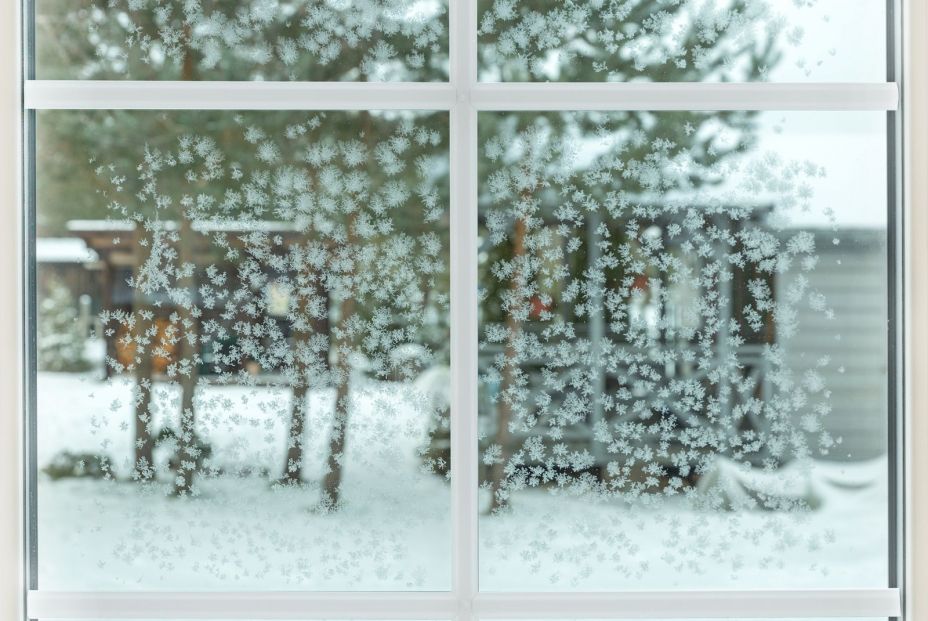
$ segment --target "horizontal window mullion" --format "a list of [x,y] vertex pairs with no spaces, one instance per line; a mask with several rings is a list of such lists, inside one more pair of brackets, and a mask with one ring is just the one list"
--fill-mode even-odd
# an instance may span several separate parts
[[27,617],[41,619],[209,619],[427,619],[453,619],[461,609],[472,609],[475,616],[484,619],[612,619],[635,618],[670,619],[705,618],[756,618],[895,617],[902,615],[899,589],[834,589],[827,590],[667,591],[600,593],[482,593],[476,597],[471,608],[450,593],[426,593],[266,592],[262,593],[230,592],[203,593],[193,592],[65,592],[29,591]]
[[474,609],[482,619],[625,619],[751,618],[881,617],[901,616],[901,597],[898,589],[875,589],[694,591],[655,591],[600,593],[483,593],[476,598]]
[[89,592],[29,591],[27,601],[27,618],[43,620],[62,619],[94,619],[100,621],[107,619],[249,619],[253,620],[298,619],[305,620],[322,619],[435,620],[452,619],[457,611],[457,600],[451,593],[345,592]]
[[898,89],[896,83],[821,83],[817,84],[757,83],[688,83],[629,82],[625,83],[480,83],[471,90],[471,102],[479,110],[498,111],[648,110],[719,111],[723,110],[840,111],[895,110],[898,106]]
[[447,83],[365,83],[313,82],[123,81],[31,80],[24,83],[25,109],[54,109],[225,110],[449,110],[455,102],[455,90]]
[[866,84],[682,83],[482,83],[458,89],[447,83],[352,83],[282,82],[72,81],[32,80],[25,83],[25,109],[118,109],[341,110],[388,109],[450,110],[459,99],[469,99],[478,110],[831,110],[895,110],[899,103],[898,89],[895,83]]

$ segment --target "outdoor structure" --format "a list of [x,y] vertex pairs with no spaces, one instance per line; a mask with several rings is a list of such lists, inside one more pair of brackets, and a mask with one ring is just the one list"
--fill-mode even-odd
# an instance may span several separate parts
[[[829,456],[835,460],[865,460],[885,455],[887,440],[888,369],[886,300],[888,299],[885,232],[877,229],[843,229],[837,234],[829,229],[818,229],[813,231],[820,260],[816,268],[808,273],[810,287],[823,295],[835,314],[831,320],[805,306],[799,307],[799,332],[786,352],[791,367],[799,369],[807,368],[823,357],[830,357],[830,364],[824,367],[823,379],[831,394],[832,412],[824,418],[825,428],[842,441]],[[782,295],[785,283],[778,283],[777,291]]]
[[53,284],[65,286],[73,297],[78,298],[83,295],[87,295],[94,300],[99,300],[101,295],[97,278],[94,273],[97,267],[98,255],[87,247],[83,240],[73,237],[36,238],[36,263],[43,267],[36,273],[39,280],[36,285],[40,291],[48,291]]
[[[808,288],[824,296],[832,315],[801,304],[794,319],[799,331],[789,339],[779,339],[772,322],[759,332],[746,335],[746,342],[733,347],[720,335],[713,347],[719,362],[734,354],[744,377],[755,385],[752,392],[734,395],[722,406],[730,409],[751,399],[766,401],[770,395],[770,367],[763,354],[765,347],[783,345],[787,368],[794,372],[798,382],[812,368],[819,374],[833,408],[824,419],[825,430],[831,434],[837,444],[815,458],[839,461],[863,461],[885,456],[886,441],[887,365],[885,300],[887,295],[885,233],[878,229],[853,229],[836,232],[830,229],[807,227],[777,231],[777,237],[784,243],[802,230],[812,233],[820,259],[815,269],[802,273],[808,280]],[[639,323],[661,340],[661,329],[681,326],[688,320],[677,311],[691,306],[689,296],[700,295],[685,284],[660,283],[643,275],[636,277],[633,286],[643,292],[627,320]],[[543,434],[548,422],[541,417],[532,432],[501,433],[498,395],[500,383],[481,383],[481,431],[490,443],[495,442],[516,450],[530,435]],[[573,451],[588,450],[596,460],[589,472],[600,478],[610,457],[603,442],[594,440],[596,423],[603,420],[602,404],[596,398],[586,423],[568,426],[561,439]],[[746,274],[736,270],[734,280],[725,283],[721,295],[730,300],[727,319],[741,320],[747,289]],[[597,342],[607,333],[606,319],[600,314],[572,321],[577,337]],[[799,273],[793,271],[766,278],[776,301],[786,300],[789,286]],[[664,369],[665,378],[701,378],[708,383],[706,372],[693,364],[682,363]],[[597,376],[598,394],[613,394],[622,387],[621,381],[598,366],[587,370]],[[506,350],[502,345],[483,345],[480,350],[481,374]],[[526,372],[525,387],[541,386],[544,360],[536,360],[536,366],[522,365]],[[742,424],[755,432],[764,433],[770,422],[749,412]],[[657,286],[670,288],[663,311],[655,301],[659,292],[648,289]],[[647,399],[647,392],[636,393],[633,384],[629,388],[636,398]],[[695,345],[681,340],[679,347],[695,349]],[[566,382],[576,368],[564,368]],[[587,267],[596,259],[594,252],[587,255]],[[529,332],[535,329],[530,321],[521,328]],[[571,310],[562,308],[553,311],[568,315]],[[482,478],[492,477],[485,466]],[[557,402],[558,394],[546,391]],[[698,267],[699,258],[690,257]],[[762,460],[764,453],[751,459]],[[670,477],[675,469],[668,467]]]
[[[886,315],[878,300],[886,298],[885,255],[881,231],[866,229],[842,231],[840,244],[834,243],[835,235],[831,230],[814,230],[816,246],[822,258],[816,270],[809,272],[810,286],[823,294],[835,312],[832,320],[801,306],[798,321],[800,333],[786,352],[791,368],[804,369],[826,354],[833,359],[823,372],[826,386],[832,391],[833,410],[826,419],[826,427],[840,443],[832,455],[836,459],[864,460],[882,456],[886,441],[885,432],[887,354],[885,346]],[[39,238],[37,260],[43,264],[42,277],[64,282],[74,296],[89,295],[93,313],[119,310],[132,311],[134,290],[128,285],[138,260],[133,224],[126,222],[75,220],[67,225],[75,238]],[[255,228],[252,222],[239,228],[196,221],[192,226],[200,235],[194,255],[200,270],[221,259],[209,245],[208,235],[226,234],[231,241]],[[756,397],[763,398],[765,387],[765,367],[760,353],[766,342],[744,343],[738,354],[746,371],[757,383]],[[592,426],[603,417],[600,407],[591,412],[588,426],[575,426],[565,440],[575,447],[588,447],[601,465],[606,461],[603,444],[592,440]],[[131,354],[120,342],[121,333],[104,332],[107,355],[128,365]],[[283,236],[286,242],[300,238],[294,225],[282,222],[265,222],[261,230]],[[439,433],[433,439],[433,455],[447,455],[448,438]],[[601,315],[577,329],[600,334],[605,331]],[[480,424],[490,438],[499,431],[497,421],[485,415]],[[482,412],[494,411],[492,387],[484,386]],[[617,389],[616,379],[600,372],[600,384],[604,392]],[[166,318],[174,308],[168,300],[156,300],[159,315]],[[654,310],[644,305],[635,321],[655,321]],[[485,346],[481,351],[481,367],[501,352]],[[782,296],[791,277],[787,275],[773,284],[775,293]],[[263,374],[267,381],[273,381],[273,369],[252,368],[244,371]],[[163,373],[168,359],[154,360],[153,376]],[[205,363],[199,373],[208,376],[214,372],[208,363],[209,352],[202,352]],[[287,313],[285,297],[269,303],[280,307],[280,317]],[[766,343],[776,343],[776,336],[770,334]],[[223,311],[220,304],[213,312],[218,316]],[[680,369],[675,372],[685,375],[693,370]],[[732,302],[732,312],[736,312],[737,300]],[[107,375],[114,369],[107,364]]]
[[[86,268],[100,271],[95,280],[99,285],[98,297],[93,307],[98,311],[118,311],[131,312],[134,307],[143,304],[154,309],[159,330],[163,331],[168,324],[167,317],[176,310],[176,305],[163,294],[155,299],[140,300],[138,291],[129,284],[139,264],[145,259],[144,249],[136,240],[136,225],[131,222],[107,220],[73,220],[68,223],[68,230],[74,234],[76,243],[82,241],[100,260],[85,264]],[[301,238],[294,223],[270,222],[242,223],[238,227],[231,223],[193,222],[191,227],[195,234],[185,238],[193,247],[191,251],[193,261],[197,266],[196,274],[200,274],[211,265],[228,267],[234,267],[234,261],[222,256],[210,242],[210,236],[222,235],[232,247],[242,247],[244,243],[241,237],[257,231],[282,237],[286,245]],[[105,330],[103,334],[108,358],[127,367],[131,362],[133,350],[122,341],[123,333],[116,330]],[[275,291],[272,286],[267,293],[269,313],[279,318],[286,314],[288,301],[285,293]],[[161,374],[176,354],[168,345],[168,356],[152,356],[155,375]],[[210,352],[199,352],[203,360],[199,373],[207,376],[219,372],[211,365]],[[219,300],[210,312],[205,313],[198,321],[221,317],[225,302]],[[251,374],[272,373],[274,369],[262,369],[246,363],[245,371]],[[165,222],[166,229],[177,228],[177,222]],[[106,365],[107,377],[114,372],[113,365]],[[286,330],[286,321],[279,321],[281,329]],[[235,269],[226,269],[230,273],[235,273]]]

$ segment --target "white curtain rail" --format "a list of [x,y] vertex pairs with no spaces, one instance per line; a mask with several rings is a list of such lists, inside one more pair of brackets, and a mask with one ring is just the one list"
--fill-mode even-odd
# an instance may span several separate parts
[[477,110],[539,111],[544,110],[814,110],[828,111],[861,110],[896,110],[900,96],[896,83],[830,83],[808,84],[772,83],[474,83],[459,85],[444,83],[243,82],[111,81],[69,81],[33,80],[24,84],[25,109],[274,110],[353,110],[372,109],[449,110],[459,103],[469,103]]
[[554,594],[544,593],[486,593],[478,595],[471,601],[459,599],[450,593],[313,593],[300,592],[256,593],[101,592],[89,593],[29,591],[27,617],[41,621],[91,619],[102,621],[106,619],[301,619],[305,621],[328,619],[451,620],[469,621],[473,618],[489,620],[522,619],[616,619],[759,618],[896,617],[902,615],[899,589],[838,589],[834,590],[755,591],[668,591]]

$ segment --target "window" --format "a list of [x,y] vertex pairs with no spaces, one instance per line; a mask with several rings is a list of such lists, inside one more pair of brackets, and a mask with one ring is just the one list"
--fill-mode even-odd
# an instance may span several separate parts
[[605,0],[360,0],[36,0],[26,5],[27,216],[26,239],[28,618],[291,619],[884,618],[901,616],[901,231],[897,70],[898,8],[884,0]]

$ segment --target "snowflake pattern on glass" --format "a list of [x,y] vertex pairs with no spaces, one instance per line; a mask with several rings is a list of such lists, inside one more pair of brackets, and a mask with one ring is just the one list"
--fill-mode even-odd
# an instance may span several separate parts
[[479,9],[480,76],[485,81],[747,81],[861,80],[867,73],[875,80],[882,80],[886,45],[866,29],[875,20],[885,20],[885,3],[878,0],[860,0],[851,8],[840,0],[565,0],[556,2],[544,0],[480,0]]
[[206,0],[38,0],[38,36],[57,40],[57,46],[39,45],[38,72],[41,78],[259,80],[310,80],[321,81],[360,80],[423,81],[446,80],[448,59],[447,2],[438,0],[249,0],[242,2]]
[[[480,343],[481,483],[481,576],[488,589],[561,588],[587,590],[745,584],[744,571],[757,576],[758,585],[793,582],[784,572],[826,584],[831,580],[870,580],[883,574],[849,577],[813,550],[854,548],[856,541],[837,539],[834,525],[823,522],[818,511],[853,467],[869,472],[868,497],[879,503],[885,441],[880,396],[886,390],[881,306],[848,304],[848,260],[878,280],[856,291],[878,302],[885,293],[885,228],[848,232],[815,188],[830,187],[825,169],[816,162],[752,148],[760,133],[753,115],[684,113],[485,114],[481,114],[481,339]],[[852,359],[857,381],[873,389],[867,407],[856,407],[841,376]],[[870,420],[874,435],[861,437],[850,420]],[[822,288],[835,292],[844,307],[840,314]],[[860,324],[873,338],[841,331]],[[857,434],[850,446],[844,446],[843,430]]]
[[[70,562],[41,562],[45,583],[81,588],[177,588],[204,587],[421,590],[447,588],[450,577],[450,450],[430,439],[449,430],[448,125],[447,115],[400,112],[266,113],[55,112],[39,123],[73,123],[95,128],[93,139],[107,141],[107,127],[147,126],[148,144],[121,141],[85,165],[99,191],[69,203],[43,202],[38,211],[46,223],[84,241],[98,258],[99,307],[91,340],[102,354],[89,373],[70,375],[41,372],[39,379],[41,553]],[[50,361],[70,362],[73,348],[49,350]],[[59,326],[62,314],[49,312],[49,326]],[[59,293],[45,305],[68,303]],[[55,270],[43,265],[39,277]]]

